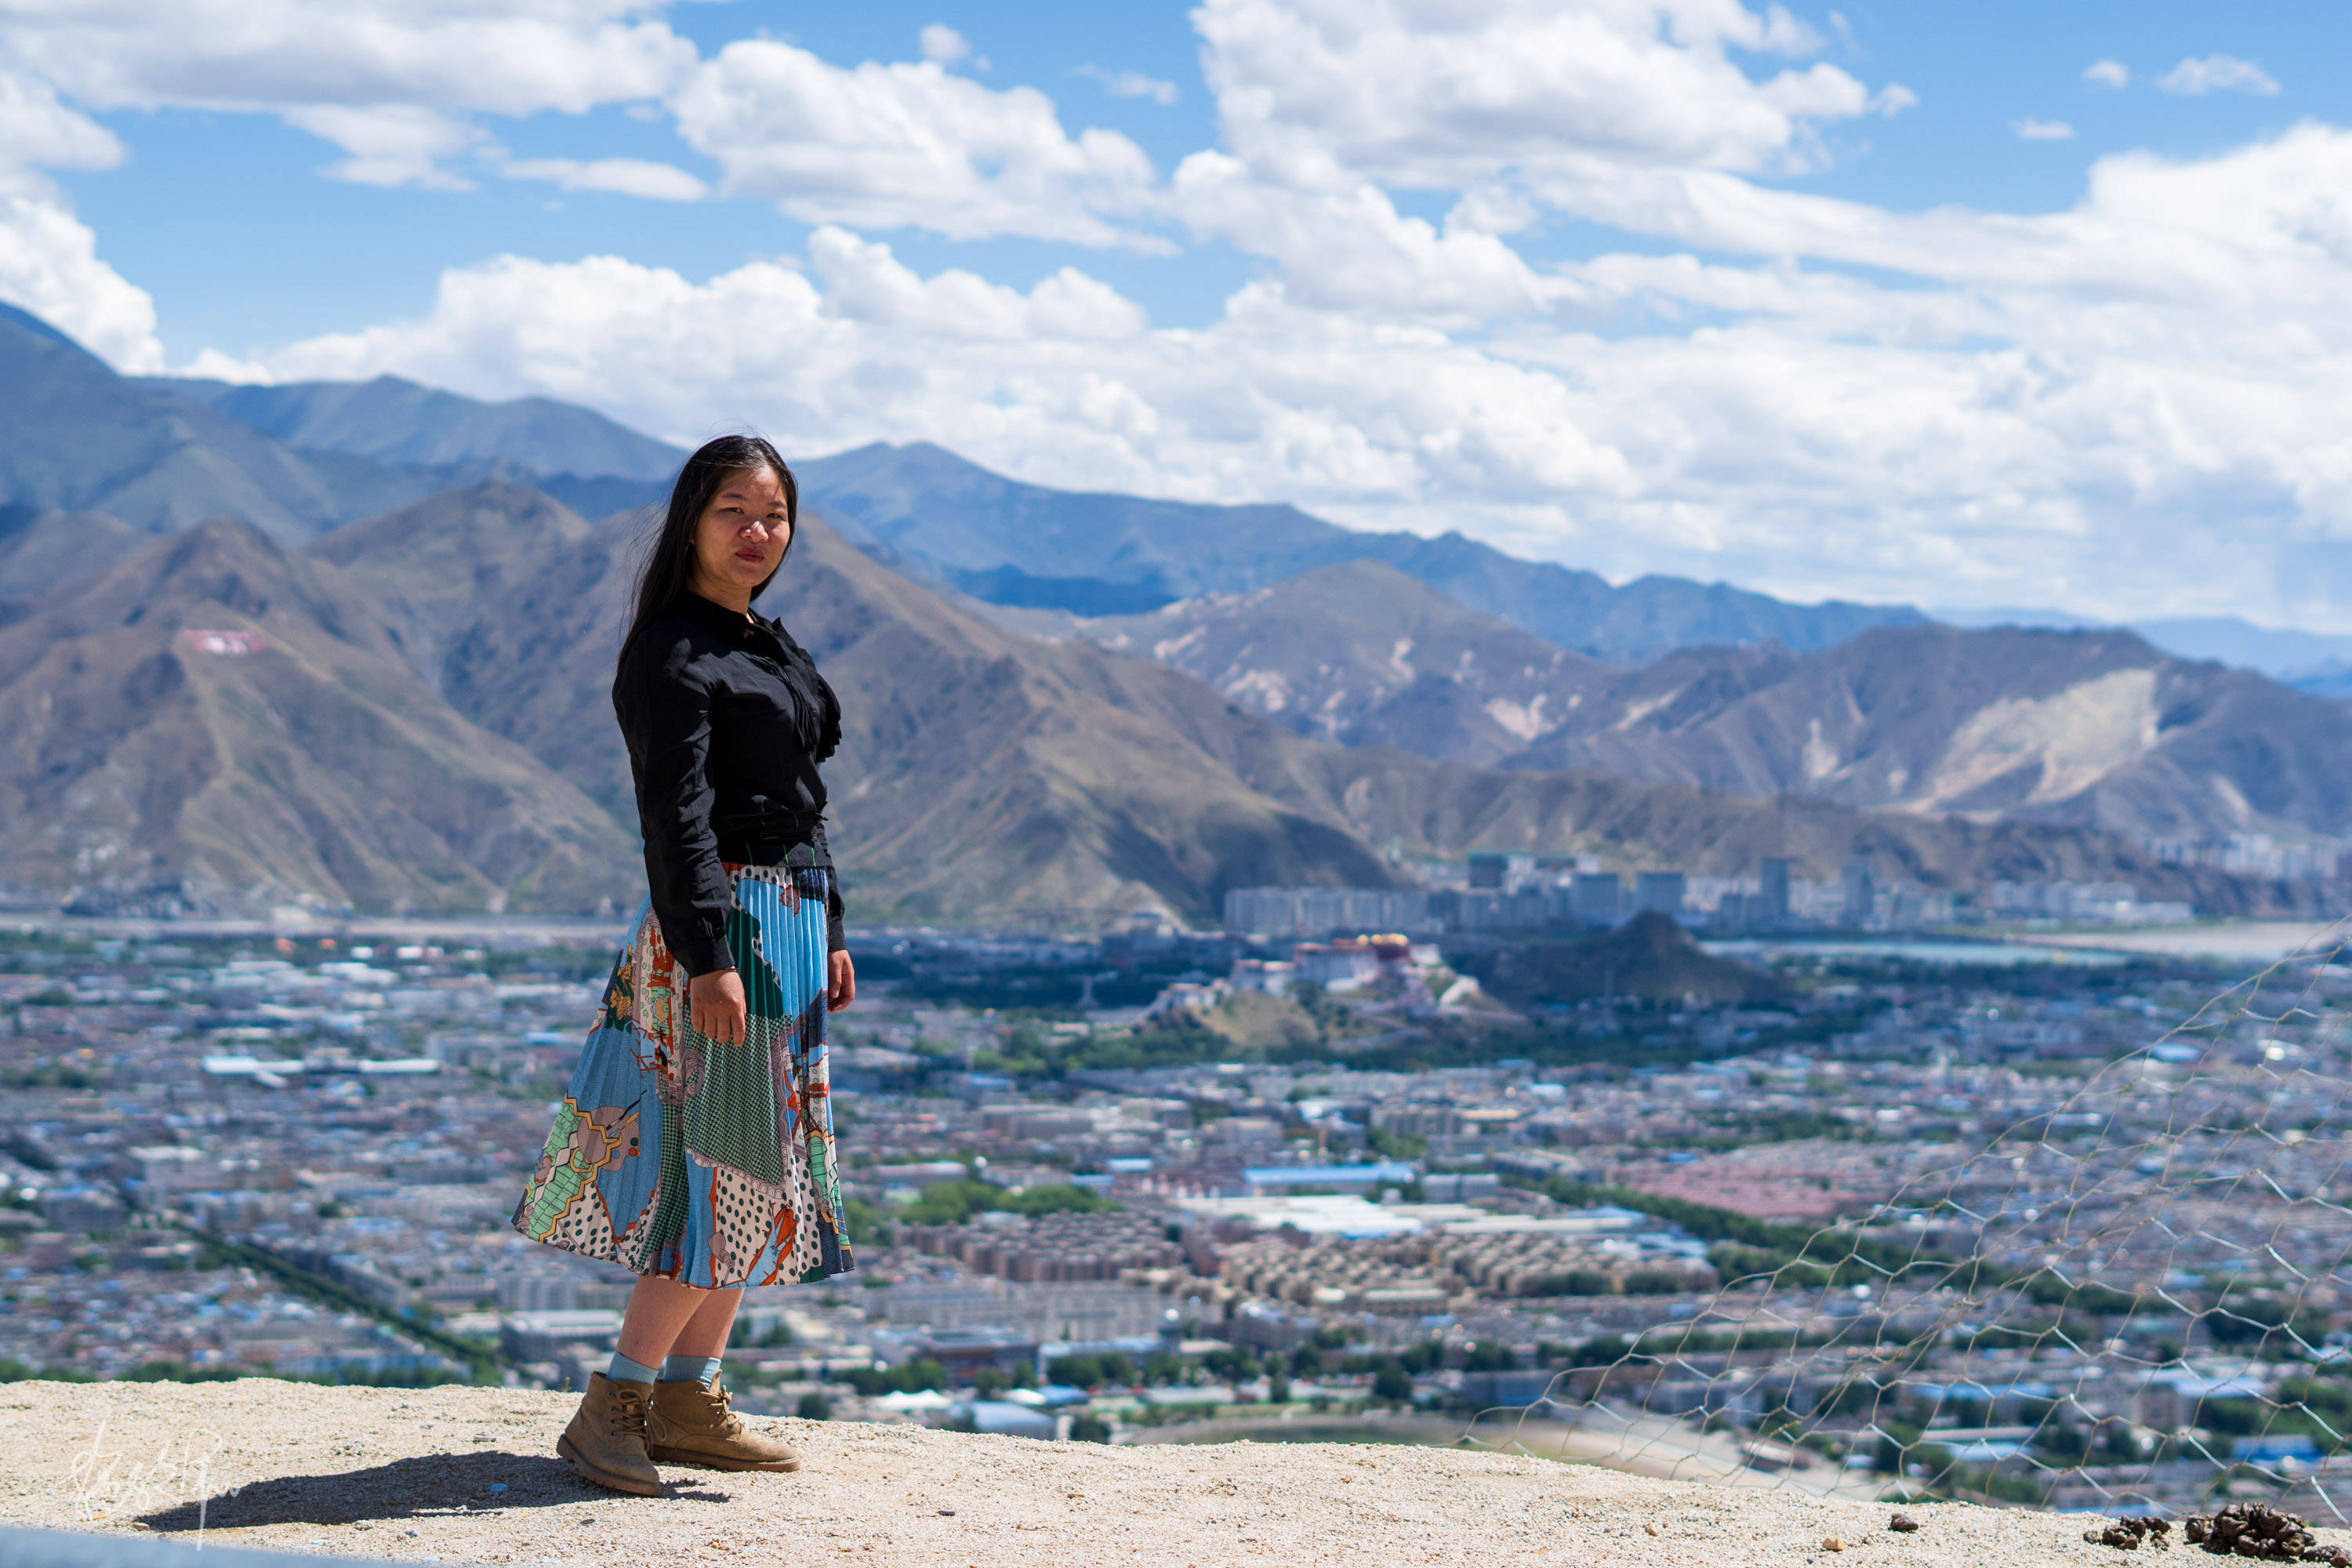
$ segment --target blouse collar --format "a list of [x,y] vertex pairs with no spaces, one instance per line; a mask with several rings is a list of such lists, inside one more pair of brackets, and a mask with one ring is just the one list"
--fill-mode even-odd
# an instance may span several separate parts
[[754,630],[765,633],[782,645],[786,641],[780,623],[761,615],[756,608],[741,614],[688,589],[684,595],[684,605],[688,611],[707,626],[736,641],[745,640]]
[[740,613],[709,599],[691,590],[688,590],[683,596],[684,607],[709,625],[740,630],[748,624],[758,625],[761,621],[755,612]]

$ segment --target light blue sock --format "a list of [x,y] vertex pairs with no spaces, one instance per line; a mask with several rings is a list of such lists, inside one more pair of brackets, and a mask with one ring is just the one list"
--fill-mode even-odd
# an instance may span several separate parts
[[670,1355],[661,1365],[658,1381],[666,1384],[690,1383],[707,1385],[719,1373],[722,1358],[719,1356],[702,1357]]
[[605,1374],[609,1381],[628,1381],[649,1384],[656,1380],[656,1369],[625,1357],[616,1351],[612,1358]]

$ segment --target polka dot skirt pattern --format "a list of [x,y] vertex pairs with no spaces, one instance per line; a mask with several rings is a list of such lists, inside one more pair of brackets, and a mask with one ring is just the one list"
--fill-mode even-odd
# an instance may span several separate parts
[[824,1043],[829,868],[729,866],[737,896],[726,935],[747,996],[748,1027],[741,1046],[710,1040],[693,1026],[685,981],[649,909],[641,912],[632,942],[620,952],[601,1008],[512,1224],[531,1239],[704,1289],[818,1279],[855,1267],[842,1225]]

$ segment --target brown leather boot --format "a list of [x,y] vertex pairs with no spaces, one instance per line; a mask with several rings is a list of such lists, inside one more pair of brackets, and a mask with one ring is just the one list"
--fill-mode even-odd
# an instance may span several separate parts
[[593,1373],[579,1408],[555,1446],[558,1452],[587,1479],[607,1488],[641,1495],[662,1495],[663,1488],[659,1474],[646,1450],[647,1417],[652,1389],[648,1384],[610,1380],[603,1373]]
[[730,1406],[730,1395],[717,1377],[708,1384],[677,1382],[656,1384],[646,1445],[648,1455],[657,1461],[732,1470],[792,1471],[800,1468],[800,1458],[791,1447],[751,1431]]

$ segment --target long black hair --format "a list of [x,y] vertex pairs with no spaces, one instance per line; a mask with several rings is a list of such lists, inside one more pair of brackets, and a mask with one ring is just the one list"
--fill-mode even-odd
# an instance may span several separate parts
[[[794,476],[772,444],[757,435],[739,434],[720,437],[704,444],[687,459],[674,483],[665,520],[647,550],[639,576],[630,624],[621,649],[623,658],[646,626],[673,607],[688,593],[694,571],[698,522],[725,482],[736,473],[764,468],[775,474],[783,490],[791,532],[775,568],[780,571],[797,536],[797,489]],[[763,592],[775,574],[773,571],[753,589],[753,597]]]
[[[647,549],[639,575],[629,627],[617,660],[625,668],[633,647],[645,628],[677,605],[690,593],[699,520],[730,476],[764,468],[775,474],[784,493],[790,532],[775,570],[780,572],[798,535],[797,483],[788,466],[767,440],[751,434],[718,437],[688,457],[675,481],[666,516]],[[841,741],[838,699],[805,651],[785,632],[780,637],[788,656],[784,671],[803,746],[817,762],[829,758]],[[752,590],[754,599],[774,580],[773,571]]]

